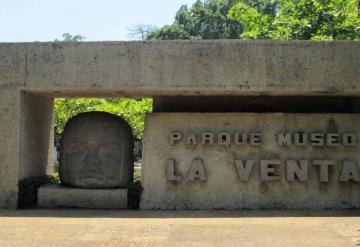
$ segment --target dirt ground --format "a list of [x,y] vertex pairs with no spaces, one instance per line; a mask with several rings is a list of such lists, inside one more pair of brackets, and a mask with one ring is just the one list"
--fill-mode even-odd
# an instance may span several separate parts
[[110,211],[104,210],[98,211],[97,210],[36,210],[0,211],[0,247],[11,246],[43,247],[56,246],[145,246],[247,246],[335,246],[339,247],[352,246],[360,246],[360,210],[334,211],[194,211]]

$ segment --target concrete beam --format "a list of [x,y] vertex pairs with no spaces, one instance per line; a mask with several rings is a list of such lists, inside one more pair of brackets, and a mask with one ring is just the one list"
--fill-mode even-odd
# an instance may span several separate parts
[[18,182],[23,178],[47,174],[52,161],[52,153],[53,146],[49,144],[53,143],[52,137],[53,119],[53,99],[48,97],[23,93],[16,89],[0,90],[0,189],[0,208],[11,208],[13,209],[17,207],[18,191]]
[[218,41],[175,41],[119,42],[47,43],[38,43],[0,44],[0,64],[5,64],[1,70],[0,87],[10,86],[27,91],[34,91],[59,96],[127,96],[131,97],[154,96],[226,95],[239,96],[263,95],[316,96],[320,95],[345,96],[360,96],[360,43],[340,41],[331,42],[289,41],[258,41],[220,40]]

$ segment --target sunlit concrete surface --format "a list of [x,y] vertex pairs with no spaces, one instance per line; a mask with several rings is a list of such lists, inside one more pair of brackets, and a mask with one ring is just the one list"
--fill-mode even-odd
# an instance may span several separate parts
[[102,211],[80,210],[35,210],[13,211],[0,211],[0,246],[37,246],[158,246],[318,246],[342,246],[360,246],[360,211],[355,210],[339,211],[193,211]]
[[[254,113],[153,113],[146,116],[145,123],[141,183],[144,189],[141,196],[140,208],[147,209],[199,209],[203,210],[216,209],[344,209],[360,207],[360,183],[347,180],[341,181],[340,178],[347,166],[343,162],[347,160],[353,161],[354,171],[358,170],[357,166],[360,162],[358,146],[348,146],[339,144],[338,147],[314,147],[306,143],[302,146],[282,146],[277,139],[278,133],[303,133],[327,132],[332,129],[336,132],[351,133],[355,136],[360,137],[360,114]],[[306,160],[306,176],[301,180],[294,179],[290,181],[291,172],[287,174],[290,162],[298,163],[298,159]],[[280,164],[275,171],[277,177],[273,177],[268,180],[262,176],[264,165],[260,165],[269,157],[278,161],[271,161]],[[333,164],[326,175],[326,182],[320,180],[318,165],[312,164],[317,159],[332,160]],[[190,177],[195,161],[199,161],[204,174],[195,180]],[[249,167],[247,162],[253,159],[251,169],[246,177],[244,171],[235,167]],[[251,135],[259,133],[259,144],[251,144]],[[236,133],[248,136],[242,139],[243,144],[236,144]],[[207,144],[203,134],[211,133],[212,137],[211,144]],[[171,141],[171,136],[177,133],[178,139]],[[194,136],[194,143],[188,143],[190,136]],[[174,164],[167,163],[170,158]],[[246,163],[239,166],[238,161]],[[225,134],[226,143],[222,142]]]
[[354,111],[359,107],[358,98],[360,94],[360,42],[352,41],[320,42],[304,41],[288,41],[198,40],[190,41],[98,42],[0,43],[0,208],[16,209],[18,197],[18,183],[22,178],[45,175],[48,171],[49,163],[52,159],[52,143],[53,97],[160,97],[155,102],[157,111],[162,104],[161,97],[178,96],[250,96],[322,97],[326,96],[347,97],[356,97]]

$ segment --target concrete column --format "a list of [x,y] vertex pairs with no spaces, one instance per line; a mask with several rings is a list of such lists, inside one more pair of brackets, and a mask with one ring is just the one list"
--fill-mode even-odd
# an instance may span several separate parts
[[11,208],[13,209],[17,207],[18,187],[20,160],[20,109],[21,93],[16,89],[2,89],[0,92],[0,208]]
[[53,147],[53,98],[45,96],[30,94],[32,93],[23,93],[21,103],[21,163],[19,177],[20,179],[32,176],[40,176],[51,172],[53,159],[52,157]]
[[23,93],[17,89],[5,89],[0,91],[0,188],[0,208],[8,208],[13,209],[17,207],[18,189],[18,184],[19,180],[26,177],[43,175],[46,174],[52,161],[52,137],[53,119],[53,99],[48,97]]

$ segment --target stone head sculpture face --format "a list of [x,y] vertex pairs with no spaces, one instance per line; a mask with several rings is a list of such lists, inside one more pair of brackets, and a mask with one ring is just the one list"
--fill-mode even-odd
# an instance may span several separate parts
[[82,113],[70,119],[66,125],[63,136],[60,154],[60,167],[59,171],[61,181],[64,185],[85,188],[113,188],[126,187],[132,178],[133,172],[133,138],[131,129],[127,123],[121,118],[111,114],[102,112],[89,112],[87,113]]

